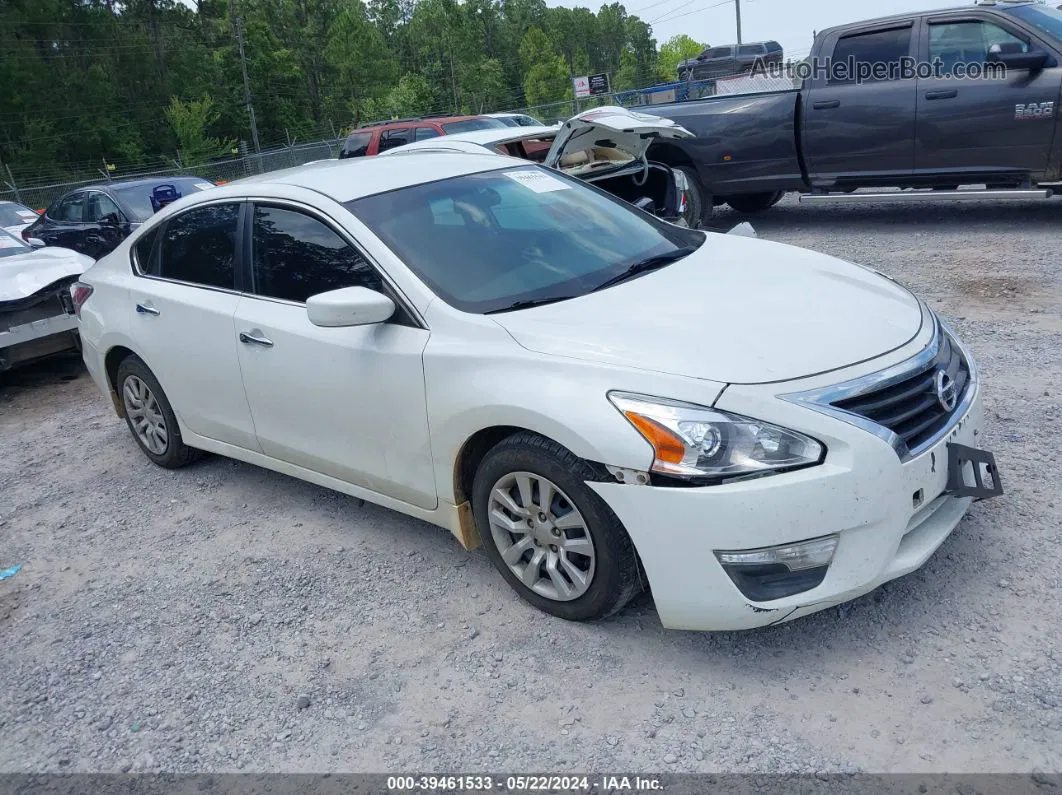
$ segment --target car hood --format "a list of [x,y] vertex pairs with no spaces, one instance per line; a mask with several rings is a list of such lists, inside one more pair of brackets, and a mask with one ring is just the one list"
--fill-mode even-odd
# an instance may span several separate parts
[[51,284],[72,276],[79,276],[94,263],[93,259],[70,249],[54,247],[45,247],[22,254],[4,257],[0,257],[0,302],[19,300],[33,295]]
[[923,315],[919,301],[904,288],[874,271],[811,251],[736,235],[711,234],[696,253],[670,266],[600,292],[545,306],[491,316],[523,347],[541,353],[722,382],[750,384],[789,380],[842,368],[886,354],[912,340],[922,327]]
[[684,138],[693,137],[692,133],[669,119],[636,112],[619,106],[608,106],[590,109],[571,118],[560,127],[544,161],[544,165],[555,169],[564,155],[594,146],[617,149],[629,155],[636,160],[641,160],[654,141],[660,138]]

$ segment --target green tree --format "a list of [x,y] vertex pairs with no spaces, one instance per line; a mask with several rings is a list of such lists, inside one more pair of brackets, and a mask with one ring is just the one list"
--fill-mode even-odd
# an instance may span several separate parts
[[166,116],[177,142],[178,158],[183,168],[192,168],[206,163],[214,158],[229,154],[236,142],[232,139],[222,139],[208,135],[208,129],[219,119],[220,114],[214,107],[213,101],[209,97],[185,102],[174,96],[165,112]]
[[544,32],[535,26],[528,30],[520,44],[519,52],[522,65],[525,71],[523,86],[526,101],[530,106],[539,105],[570,98],[571,94],[570,76],[564,58],[557,52]]
[[672,81],[677,78],[677,70],[678,64],[686,60],[694,58],[706,49],[709,45],[700,43],[685,34],[678,34],[665,42],[660,46],[658,58],[658,75],[661,80]]

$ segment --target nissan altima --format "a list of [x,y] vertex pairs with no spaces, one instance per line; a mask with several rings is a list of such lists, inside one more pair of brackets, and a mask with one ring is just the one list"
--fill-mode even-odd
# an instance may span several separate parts
[[495,154],[425,152],[403,157],[321,162],[187,195],[152,216],[72,287],[87,367],[147,458],[163,468],[186,466],[206,452],[241,460],[346,493],[437,524],[470,549],[481,545],[504,579],[530,604],[564,620],[597,620],[620,610],[640,589],[649,588],[664,627],[721,631],[781,623],[851,599],[920,567],[949,536],[975,499],[997,496],[1002,488],[992,455],[982,449],[981,383],[973,357],[947,325],[904,287],[869,269],[799,248],[670,225],[566,174]]

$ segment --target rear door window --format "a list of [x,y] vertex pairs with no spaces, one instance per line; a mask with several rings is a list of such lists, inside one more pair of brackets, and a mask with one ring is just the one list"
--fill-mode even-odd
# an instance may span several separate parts
[[85,195],[82,191],[63,198],[52,208],[47,213],[48,217],[58,222],[65,223],[83,223],[84,213]]
[[156,275],[168,279],[192,284],[225,289],[235,289],[235,266],[238,223],[240,203],[226,203],[194,208],[174,217],[166,225],[160,245],[159,254],[154,263]]
[[382,152],[410,143],[412,131],[410,128],[397,129],[387,130],[382,133],[378,149]]
[[414,135],[414,140],[418,141],[430,139],[442,135],[439,131],[432,127],[416,127]]
[[360,132],[351,134],[346,140],[343,151],[343,156],[348,158],[365,156],[367,152],[372,136],[372,132]]

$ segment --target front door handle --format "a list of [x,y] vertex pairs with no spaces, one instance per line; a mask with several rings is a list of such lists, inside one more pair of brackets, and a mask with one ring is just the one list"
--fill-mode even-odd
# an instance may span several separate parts
[[925,98],[928,100],[949,99],[956,98],[958,93],[955,89],[948,90],[930,91],[925,94]]
[[841,103],[840,100],[830,100],[826,101],[820,101],[813,104],[813,109],[834,109],[840,107]]
[[160,310],[150,305],[139,303],[136,306],[136,312],[140,314],[145,314],[155,316],[160,315]]
[[265,347],[272,347],[274,343],[269,339],[258,329],[255,329],[250,332],[239,332],[239,339],[242,343],[259,345]]

